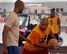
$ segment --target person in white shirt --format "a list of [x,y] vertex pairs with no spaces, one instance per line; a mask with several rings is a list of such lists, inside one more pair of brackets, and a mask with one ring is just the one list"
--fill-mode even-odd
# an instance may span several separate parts
[[19,26],[18,15],[20,12],[21,14],[24,9],[24,2],[20,0],[17,0],[15,3],[14,11],[9,14],[6,21],[3,31],[2,36],[3,34],[2,38],[3,42],[3,54],[19,54],[19,50],[18,45],[19,36],[25,40],[28,41],[28,40],[19,33]]

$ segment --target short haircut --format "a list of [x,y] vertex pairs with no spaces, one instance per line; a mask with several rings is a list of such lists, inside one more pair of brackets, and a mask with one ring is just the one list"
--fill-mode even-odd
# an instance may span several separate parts
[[20,0],[17,0],[15,3],[15,7],[22,6],[24,7],[24,2]]
[[50,9],[50,11],[55,11],[55,8],[51,8],[53,9]]

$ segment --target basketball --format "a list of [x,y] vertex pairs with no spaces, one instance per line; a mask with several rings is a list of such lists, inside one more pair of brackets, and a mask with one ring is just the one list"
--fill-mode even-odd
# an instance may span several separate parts
[[55,39],[51,39],[48,41],[48,45],[49,45],[51,49],[58,49],[59,47],[58,41]]

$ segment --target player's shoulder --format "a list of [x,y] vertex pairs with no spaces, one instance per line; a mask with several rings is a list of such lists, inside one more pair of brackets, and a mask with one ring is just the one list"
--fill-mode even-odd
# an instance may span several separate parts
[[60,17],[56,15],[55,17],[58,18]]
[[10,12],[10,15],[18,15],[14,12]]
[[47,16],[47,18],[50,18],[50,16]]
[[18,15],[14,12],[10,12],[9,16],[11,16],[11,18],[18,18]]

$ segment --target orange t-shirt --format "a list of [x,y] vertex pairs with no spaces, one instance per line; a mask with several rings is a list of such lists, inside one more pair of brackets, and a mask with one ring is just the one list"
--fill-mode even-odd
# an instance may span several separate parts
[[28,38],[30,41],[31,39],[32,44],[29,44],[28,42],[25,43],[24,48],[30,51],[37,51],[43,49],[43,48],[36,47],[32,45],[33,44],[38,44],[42,43],[44,46],[46,44],[46,40],[48,36],[51,31],[51,30],[48,26],[47,29],[44,31],[42,31],[39,27],[39,25],[37,25],[32,31],[30,34],[27,38]]

